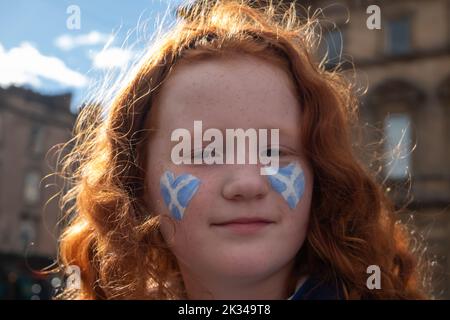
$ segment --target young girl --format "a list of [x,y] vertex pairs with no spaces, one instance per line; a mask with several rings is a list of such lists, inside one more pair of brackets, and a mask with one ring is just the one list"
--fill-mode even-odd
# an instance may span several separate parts
[[[312,21],[301,22],[292,6],[281,14],[272,7],[257,10],[239,1],[220,1],[212,5],[201,3],[179,13],[182,17],[174,29],[163,38],[116,97],[103,118],[95,105],[82,109],[76,128],[75,147],[64,162],[73,182],[72,189],[64,196],[63,206],[72,218],[60,240],[60,256],[62,266],[74,265],[80,268],[81,286],[74,297],[81,299],[409,299],[424,298],[416,259],[411,251],[408,233],[395,219],[393,209],[380,186],[357,159],[352,149],[350,127],[355,121],[356,103],[349,85],[339,73],[328,71],[314,59],[315,30]],[[206,163],[209,156],[220,160],[230,149],[206,149],[212,138],[206,132],[218,134],[237,128],[256,131],[278,129],[278,140],[272,137],[265,148],[258,148],[258,155],[277,156],[279,166],[275,171],[261,163]],[[199,136],[194,131],[194,121],[201,121],[204,134],[199,148],[195,141],[185,161],[200,157],[201,163],[173,161],[174,151],[181,139],[173,137],[177,129],[190,134],[189,142]],[[378,269],[380,283],[374,287],[369,285],[368,267]]]

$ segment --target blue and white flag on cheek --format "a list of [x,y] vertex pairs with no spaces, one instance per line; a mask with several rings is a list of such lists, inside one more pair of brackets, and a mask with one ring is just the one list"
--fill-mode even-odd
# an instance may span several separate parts
[[165,203],[173,217],[177,220],[181,220],[183,218],[185,209],[197,191],[200,185],[200,180],[194,176],[189,174],[183,174],[175,178],[174,173],[167,171],[161,176],[160,183],[160,190]]
[[299,163],[294,162],[286,166],[278,169],[276,173],[267,176],[272,187],[275,191],[281,194],[288,204],[291,209],[294,209],[297,205],[304,193],[305,187],[305,179],[303,171]]

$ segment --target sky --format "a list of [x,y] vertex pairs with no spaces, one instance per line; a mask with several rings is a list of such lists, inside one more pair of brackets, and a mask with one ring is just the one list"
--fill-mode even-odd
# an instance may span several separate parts
[[145,41],[151,38],[157,26],[164,18],[166,26],[175,20],[174,10],[182,0],[63,0],[0,0],[0,86],[5,88],[12,85],[23,86],[44,94],[59,94],[69,92],[73,93],[72,111],[86,98],[89,85],[93,80],[101,78],[108,70],[120,70],[128,65],[144,47]]

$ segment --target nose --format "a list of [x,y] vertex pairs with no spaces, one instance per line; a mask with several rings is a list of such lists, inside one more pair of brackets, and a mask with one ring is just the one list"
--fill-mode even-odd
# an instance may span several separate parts
[[[258,166],[248,165],[243,165],[240,169],[236,168],[230,169],[233,171],[228,180],[224,184],[222,190],[222,194],[225,199],[232,200],[242,200],[261,199],[265,197],[269,191],[269,185],[266,177],[260,174],[260,170]],[[233,165],[233,167],[240,167],[239,165]]]

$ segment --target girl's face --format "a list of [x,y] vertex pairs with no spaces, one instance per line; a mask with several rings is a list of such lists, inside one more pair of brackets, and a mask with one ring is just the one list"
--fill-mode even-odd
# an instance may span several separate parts
[[[310,167],[302,155],[299,136],[300,107],[294,93],[292,80],[280,67],[261,59],[244,55],[231,58],[213,59],[194,62],[183,62],[175,67],[174,71],[164,84],[151,109],[149,127],[157,129],[150,138],[148,146],[147,179],[148,195],[151,209],[164,217],[161,221],[161,233],[177,258],[182,274],[201,279],[222,279],[226,281],[238,281],[254,280],[270,276],[283,269],[289,268],[305,239],[309,216],[313,182],[313,177]],[[173,130],[183,128],[189,130],[193,138],[194,121],[202,120],[203,132],[210,128],[216,128],[222,131],[224,138],[226,129],[269,129],[279,129],[280,159],[280,168],[296,162],[303,171],[304,177],[303,192],[297,204],[292,208],[279,189],[269,180],[269,176],[260,174],[261,164],[249,164],[247,143],[246,164],[174,164],[171,157],[172,148],[180,142],[170,140]],[[172,172],[175,178],[184,175],[192,175],[193,187],[184,195],[185,208],[181,219],[175,219],[162,194],[160,183],[162,175],[168,171]],[[260,218],[270,222],[250,225],[234,224],[227,225],[222,223],[241,218]],[[177,196],[175,187],[171,190],[173,198]]]

